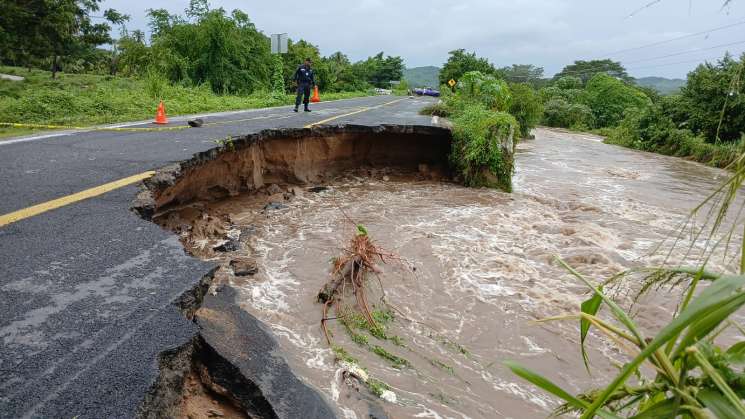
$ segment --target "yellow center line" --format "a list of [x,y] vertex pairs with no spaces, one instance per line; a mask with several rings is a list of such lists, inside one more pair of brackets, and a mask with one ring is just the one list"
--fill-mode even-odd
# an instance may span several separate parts
[[[0,216],[0,227],[55,209],[80,201],[101,195],[111,191],[140,181],[148,178],[154,175],[155,171],[149,171],[131,176],[75,193],[6,214]],[[402,98],[378,105],[359,109],[355,111],[328,118],[305,126],[304,128],[308,128],[347,116],[378,108],[404,100],[406,98]],[[264,116],[257,118],[247,118],[246,120],[265,118]],[[270,118],[279,115],[269,115]],[[219,124],[220,122],[210,124]]]
[[154,175],[155,171],[148,171],[121,179],[62,197],[9,213],[0,216],[0,227],[67,205],[90,198],[101,195],[108,192],[137,182],[148,178]]
[[366,111],[371,110],[395,103],[403,100],[406,98],[401,98],[396,100],[391,101],[378,105],[370,107],[365,107],[355,111],[339,115],[332,117],[316,122],[304,126],[304,128],[311,128],[314,126],[322,124],[344,117],[360,113]]

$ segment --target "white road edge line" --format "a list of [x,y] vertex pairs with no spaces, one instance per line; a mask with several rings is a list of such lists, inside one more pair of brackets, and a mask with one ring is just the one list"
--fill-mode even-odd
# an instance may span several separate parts
[[[4,140],[0,139],[0,146],[34,141],[56,137],[65,136],[81,133],[85,133],[93,131],[97,128],[122,128],[139,125],[148,124],[152,122],[151,120],[146,120],[108,125],[100,125],[92,126],[86,129],[58,131],[40,135]],[[169,118],[172,121],[184,121],[189,119],[219,116],[227,116],[245,113],[250,113],[291,107],[293,105],[283,105],[274,107],[247,109],[203,114],[181,115]],[[385,97],[383,96],[364,96],[360,97],[332,100],[323,102],[321,104],[354,100],[373,97]]]

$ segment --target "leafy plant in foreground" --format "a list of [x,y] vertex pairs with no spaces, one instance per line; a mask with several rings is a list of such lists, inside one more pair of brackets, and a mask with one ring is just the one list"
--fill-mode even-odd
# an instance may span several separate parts
[[[580,347],[585,364],[589,368],[584,346],[591,327],[631,354],[631,360],[622,367],[619,373],[606,387],[574,396],[544,377],[514,362],[505,363],[517,375],[564,401],[555,413],[579,412],[582,418],[600,417],[605,418],[629,417],[638,418],[745,418],[745,338],[745,331],[729,318],[745,304],[745,256],[742,245],[738,249],[740,273],[733,275],[710,272],[705,269],[716,248],[728,248],[735,230],[745,226],[739,219],[743,204],[737,211],[737,219],[724,232],[725,220],[745,179],[745,153],[732,166],[734,174],[694,209],[680,230],[680,235],[673,238],[673,248],[679,245],[682,234],[690,232],[694,243],[701,239],[706,243],[696,255],[692,244],[685,252],[685,260],[698,259],[699,268],[658,268],[641,270],[645,275],[640,295],[657,286],[687,284],[682,300],[672,320],[653,336],[646,336],[628,313],[603,289],[636,272],[626,272],[601,285],[594,283],[559,259],[559,263],[592,291],[592,297],[583,303],[579,314],[550,318],[542,321],[574,319],[580,321]],[[739,342],[727,347],[717,345],[717,338],[731,326],[740,332]],[[693,221],[700,211],[707,211],[708,216],[703,226],[695,227]],[[601,309],[607,310],[612,320],[601,318],[598,314]],[[653,374],[645,374],[641,368],[645,364],[651,366]],[[709,283],[705,289],[696,291],[702,281]]]

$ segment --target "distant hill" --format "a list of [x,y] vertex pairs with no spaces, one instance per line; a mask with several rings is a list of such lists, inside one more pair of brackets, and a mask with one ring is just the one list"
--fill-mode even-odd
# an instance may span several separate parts
[[669,79],[661,77],[644,77],[636,79],[636,84],[640,86],[647,87],[657,90],[660,94],[667,95],[674,94],[679,92],[680,88],[686,84],[686,81],[682,79]]
[[440,68],[433,66],[423,66],[425,67],[420,67],[405,69],[403,75],[404,79],[409,83],[410,87],[428,87],[437,88],[439,85],[439,79],[438,79]]

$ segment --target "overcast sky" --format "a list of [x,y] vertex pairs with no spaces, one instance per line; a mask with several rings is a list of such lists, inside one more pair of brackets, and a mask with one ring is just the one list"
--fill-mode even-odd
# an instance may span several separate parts
[[[551,75],[576,59],[607,58],[609,53],[745,21],[745,0],[734,0],[731,5],[722,10],[723,0],[630,0],[624,1],[602,0],[398,0],[323,0],[311,1],[281,0],[265,1],[212,0],[212,8],[222,7],[228,11],[237,8],[245,11],[260,30],[267,34],[285,32],[293,39],[303,38],[319,46],[323,56],[340,50],[356,61],[381,51],[404,57],[407,67],[431,65],[441,66],[450,50],[464,48],[485,57],[498,66],[520,63],[529,63],[544,67],[547,75]],[[699,62],[721,56],[727,50],[738,54],[745,50],[745,24],[723,30],[653,47],[610,55],[613,59],[622,61],[632,75],[638,77],[653,75],[682,78]],[[114,8],[131,16],[130,29],[147,29],[146,8],[164,8],[181,15],[189,2],[185,0],[162,2],[139,0],[104,0],[103,8]],[[651,2],[656,3],[628,17],[636,10]],[[711,48],[739,42],[727,47]]]

